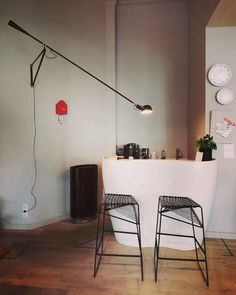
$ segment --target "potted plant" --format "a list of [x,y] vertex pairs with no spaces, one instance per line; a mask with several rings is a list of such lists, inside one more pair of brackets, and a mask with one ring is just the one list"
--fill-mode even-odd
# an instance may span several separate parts
[[199,149],[200,152],[203,152],[203,156],[202,161],[208,161],[212,160],[212,152],[213,148],[215,150],[217,149],[217,145],[216,144],[213,140],[213,136],[211,136],[208,134],[206,134],[206,135],[199,139],[195,142],[195,146]]

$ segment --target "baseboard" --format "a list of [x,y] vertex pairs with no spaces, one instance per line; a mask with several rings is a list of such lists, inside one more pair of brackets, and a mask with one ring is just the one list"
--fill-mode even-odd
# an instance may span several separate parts
[[24,230],[30,230],[45,226],[51,224],[62,221],[69,218],[69,214],[65,214],[60,216],[48,219],[43,220],[38,222],[32,223],[25,223],[27,224],[21,223],[4,223],[1,225],[3,229],[7,229]]
[[229,239],[236,239],[236,233],[219,232],[207,231],[206,232],[206,237],[209,238]]

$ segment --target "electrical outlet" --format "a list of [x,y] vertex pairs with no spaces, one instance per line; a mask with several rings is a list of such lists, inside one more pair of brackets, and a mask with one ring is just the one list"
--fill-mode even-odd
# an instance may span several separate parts
[[22,206],[23,214],[23,218],[28,218],[28,204],[23,204]]

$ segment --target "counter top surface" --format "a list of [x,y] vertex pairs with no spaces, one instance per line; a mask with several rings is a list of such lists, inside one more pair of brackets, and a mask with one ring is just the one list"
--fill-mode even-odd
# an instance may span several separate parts
[[178,162],[183,163],[181,162],[198,163],[207,163],[214,162],[217,160],[215,159],[211,160],[213,161],[198,161],[190,159],[184,158],[183,158],[176,160],[175,158],[159,159],[118,159],[115,157],[104,157],[103,160],[112,160],[122,162],[148,162],[176,162],[176,163]]

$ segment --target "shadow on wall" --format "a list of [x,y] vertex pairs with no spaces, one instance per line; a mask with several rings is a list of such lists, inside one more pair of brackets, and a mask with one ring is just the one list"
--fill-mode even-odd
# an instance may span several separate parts
[[3,210],[3,202],[1,198],[0,199],[0,228],[3,228],[3,216],[2,218]]
[[100,203],[103,197],[103,186],[102,171],[102,165],[100,164],[98,164],[98,204]]
[[13,217],[9,215],[10,216],[3,216],[4,212],[4,203],[2,198],[0,196],[0,229],[5,228],[5,226],[3,225],[10,224],[12,219],[13,219]]
[[70,212],[70,170],[66,170],[62,175],[62,176],[64,183],[64,192],[63,197],[64,195],[63,202],[63,206],[65,209],[65,214],[69,214]]

